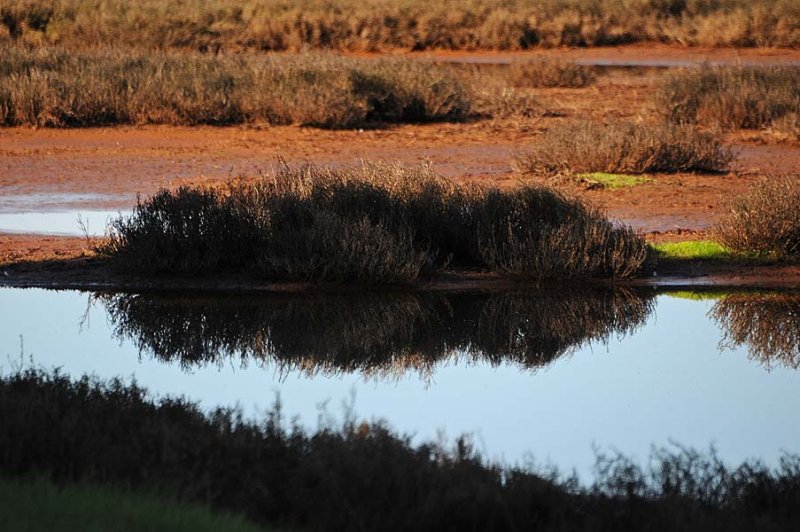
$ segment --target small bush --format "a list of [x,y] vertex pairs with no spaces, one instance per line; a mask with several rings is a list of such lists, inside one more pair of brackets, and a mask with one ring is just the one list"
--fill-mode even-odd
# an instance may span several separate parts
[[787,114],[782,117],[775,120],[769,128],[770,133],[779,140],[800,141],[800,110]]
[[568,200],[551,190],[539,188],[525,188],[510,192],[491,191],[486,197],[482,207],[479,240],[481,255],[491,270],[508,275],[541,278],[631,277],[648,261],[648,248],[631,228],[617,227],[597,213]]
[[782,259],[800,259],[800,183],[797,176],[768,178],[745,194],[730,200],[728,211],[719,221],[714,228],[714,234],[721,243],[735,252]]
[[514,86],[523,87],[554,87],[577,88],[585,87],[593,83],[596,78],[594,72],[591,68],[571,62],[542,57],[533,61],[525,62],[513,62],[509,67],[509,78]]
[[638,174],[653,172],[673,172],[690,171],[713,172],[725,171],[733,158],[732,152],[723,146],[721,136],[710,133],[702,133],[689,126],[681,126],[657,123],[612,122],[606,125],[590,121],[577,121],[555,126],[549,130],[533,145],[517,159],[516,166],[524,172],[538,174],[600,172]]
[[532,187],[506,193],[490,188],[461,187],[433,173],[428,166],[410,167],[382,163],[367,163],[330,170],[313,167],[282,168],[274,178],[235,183],[221,189],[191,189],[165,190],[137,205],[132,216],[113,221],[108,241],[98,249],[127,271],[188,273],[247,272],[271,279],[289,279],[368,282],[409,282],[450,265],[532,278],[629,277],[641,269],[647,261],[647,245],[629,229],[614,226],[599,213],[554,192]]
[[673,123],[696,123],[716,127],[760,129],[769,127],[782,118],[800,112],[800,69],[792,67],[704,66],[700,68],[685,69],[668,76],[656,94],[655,106]]

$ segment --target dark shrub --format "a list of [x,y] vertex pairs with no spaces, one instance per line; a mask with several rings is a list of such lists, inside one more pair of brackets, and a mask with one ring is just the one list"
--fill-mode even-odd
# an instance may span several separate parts
[[460,186],[432,173],[427,166],[412,168],[399,165],[366,163],[334,170],[283,167],[275,178],[230,185],[223,189],[163,191],[136,207],[132,216],[114,221],[108,239],[98,250],[111,257],[120,268],[133,272],[246,272],[270,279],[283,279],[372,282],[409,282],[450,265],[536,279],[553,278],[629,277],[644,267],[648,257],[647,244],[629,229],[614,226],[600,214],[547,189],[528,187],[511,192]]

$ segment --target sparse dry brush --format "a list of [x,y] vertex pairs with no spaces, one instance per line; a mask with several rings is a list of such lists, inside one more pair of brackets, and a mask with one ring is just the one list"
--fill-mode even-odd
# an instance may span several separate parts
[[785,177],[772,177],[766,179],[745,194],[732,198],[729,203],[728,212],[719,220],[714,229],[715,237],[725,246],[738,253],[793,260],[800,258],[800,175]]
[[800,6],[795,0],[561,0],[441,0],[435,3],[418,0],[344,0],[333,3],[322,0],[142,0],[135,2],[123,0],[1,0],[0,5],[0,39],[35,44],[57,44],[74,48],[111,44],[210,51],[334,49],[356,51],[450,49],[494,49],[509,50],[559,46],[596,46],[644,42],[672,43],[687,46],[798,46],[800,42]]
[[331,55],[210,56],[198,54],[149,53],[110,49],[78,53],[52,48],[29,50],[13,47],[0,47],[0,126],[24,125],[58,127],[116,124],[211,124],[220,125],[246,123],[286,124],[290,123],[331,128],[357,127],[379,123],[443,121],[463,120],[472,113],[470,88],[445,67],[417,61],[387,59],[371,61],[344,58]]
[[369,282],[408,282],[446,267],[488,269],[507,275],[537,279],[552,278],[630,277],[643,268],[649,260],[648,246],[629,228],[616,226],[595,211],[550,190],[530,187],[509,191],[459,186],[433,173],[428,166],[410,167],[380,162],[329,170],[315,167],[281,168],[274,178],[232,184],[223,189],[191,189],[165,190],[136,206],[133,215],[113,222],[109,239],[99,250],[130,271],[195,272],[248,272],[265,278]]
[[579,88],[589,86],[595,81],[596,77],[594,70],[589,67],[566,61],[551,58],[541,57],[534,60],[524,62],[520,61],[514,62],[509,66],[509,77],[512,84],[519,87],[558,87]]
[[788,66],[762,67],[728,66],[704,66],[697,68],[684,69],[666,77],[655,96],[655,106],[672,123],[696,123],[713,127],[758,129],[771,128],[781,132],[797,135],[798,114],[800,114],[800,68]]
[[194,53],[155,52],[151,53],[112,48],[73,53],[54,47],[32,49],[0,45],[0,126],[77,127],[122,124],[296,124],[328,128],[350,128],[395,123],[455,121],[481,117],[537,117],[547,113],[530,89],[536,86],[578,87],[594,82],[590,69],[562,61],[536,60],[509,67],[448,65],[416,59],[390,58],[363,60],[322,53],[214,56]]
[[678,172],[685,171],[718,172],[726,170],[733,157],[732,152],[723,145],[721,135],[714,133],[701,132],[692,127],[660,123],[613,122],[606,124],[590,121],[573,121],[551,127],[536,142],[516,159],[516,167],[525,173],[540,174],[599,172],[639,174],[649,172]]
[[509,65],[459,64],[450,64],[453,74],[461,78],[472,90],[475,111],[477,116],[504,119],[523,119],[530,127],[536,119],[553,114],[542,103],[536,88],[581,88],[594,84],[596,77],[594,69],[571,62],[539,56],[523,61],[514,62]]
[[773,121],[768,130],[771,135],[778,140],[785,141],[800,141],[800,110],[789,113]]

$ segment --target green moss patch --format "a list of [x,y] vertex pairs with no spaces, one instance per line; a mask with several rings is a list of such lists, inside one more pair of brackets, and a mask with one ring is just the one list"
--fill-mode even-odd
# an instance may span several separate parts
[[641,185],[647,183],[652,182],[652,179],[645,175],[640,175],[622,174],[602,172],[592,172],[588,173],[580,173],[576,175],[580,180],[589,184],[597,184],[607,189],[613,190]]
[[727,260],[732,258],[731,252],[724,246],[714,241],[707,240],[674,242],[655,244],[651,244],[659,259],[702,260]]

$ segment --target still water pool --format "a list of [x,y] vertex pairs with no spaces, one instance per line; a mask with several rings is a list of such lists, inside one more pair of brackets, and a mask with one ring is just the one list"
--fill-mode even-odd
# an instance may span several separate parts
[[652,445],[682,444],[702,449],[715,444],[722,459],[736,464],[753,457],[775,465],[782,451],[800,452],[800,295],[775,293],[699,294],[625,290],[521,291],[465,294],[407,294],[236,296],[129,294],[93,294],[71,291],[0,289],[0,365],[6,374],[23,365],[59,369],[65,375],[132,378],[156,396],[182,395],[208,408],[238,404],[250,417],[267,410],[279,395],[285,414],[312,429],[321,423],[342,419],[348,407],[361,419],[384,419],[392,428],[419,441],[470,433],[484,456],[510,463],[551,464],[589,477],[597,449],[618,451],[645,461]]

